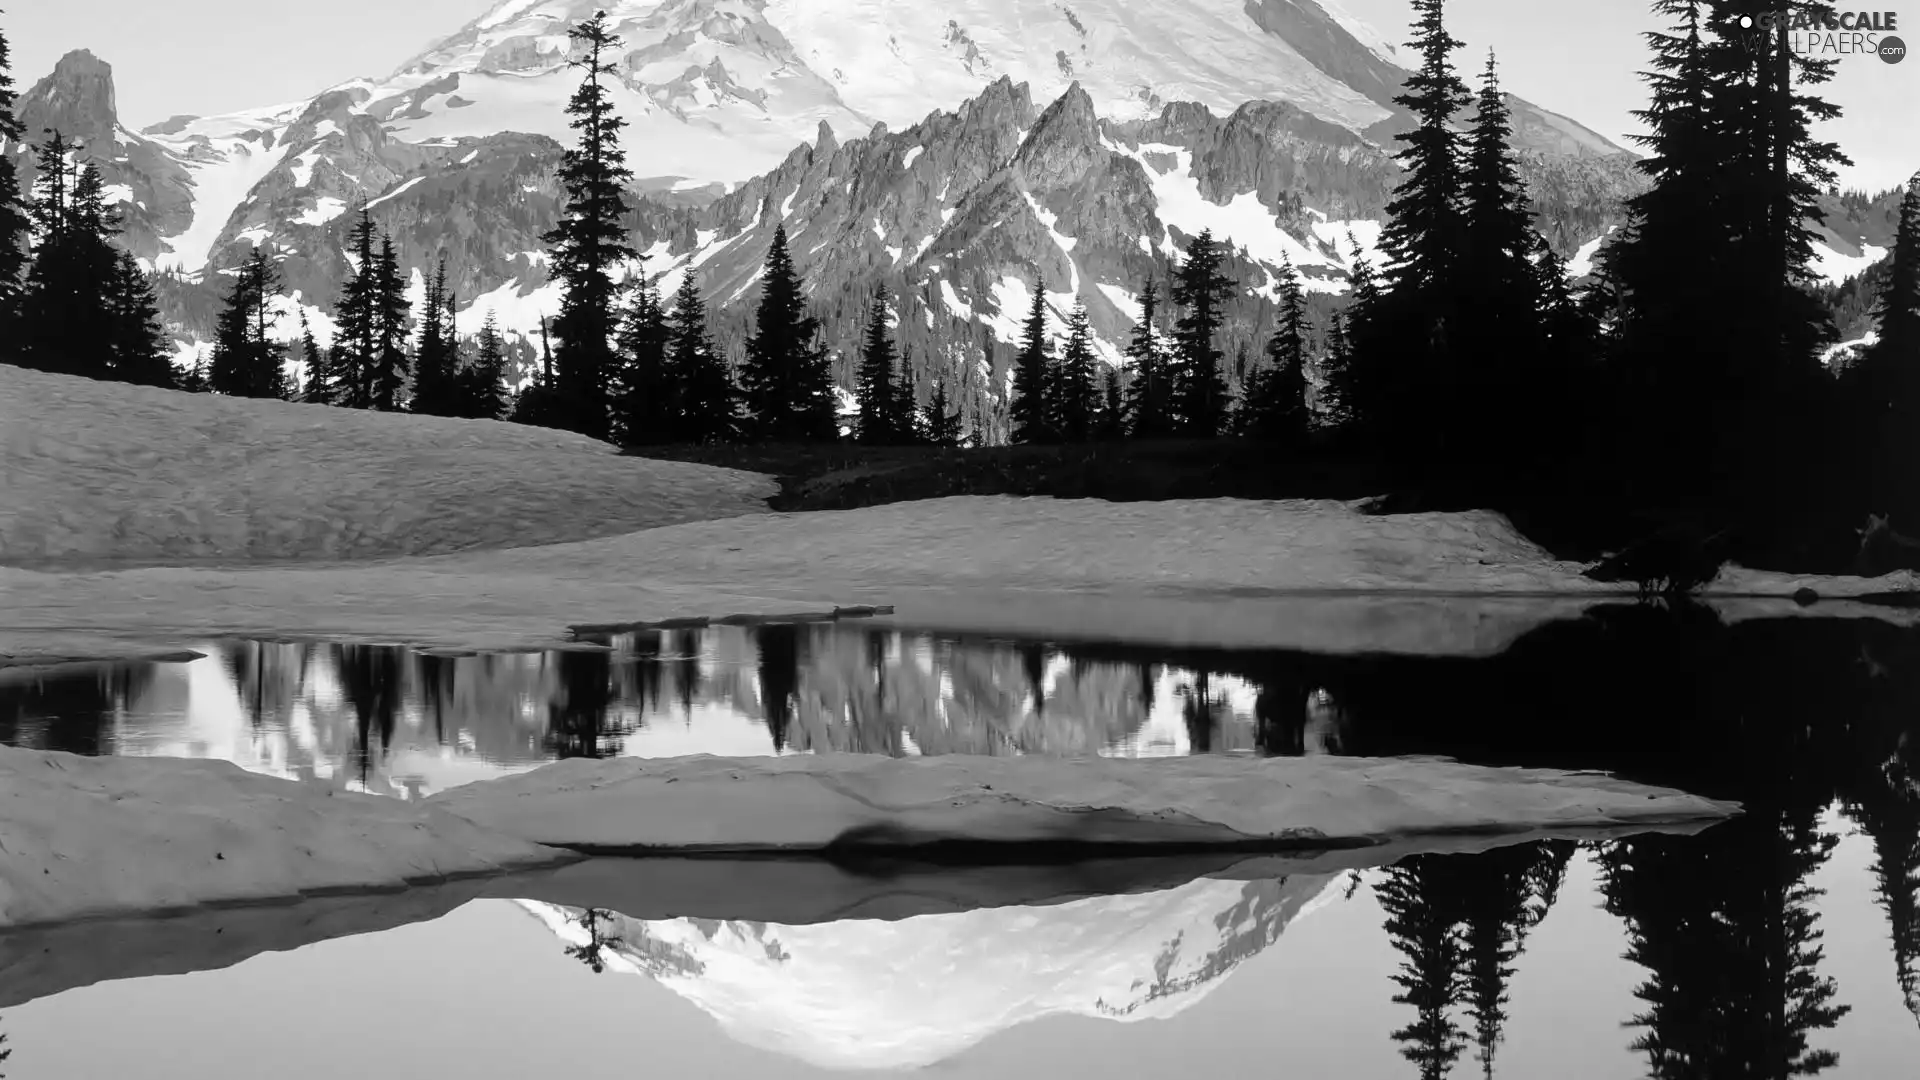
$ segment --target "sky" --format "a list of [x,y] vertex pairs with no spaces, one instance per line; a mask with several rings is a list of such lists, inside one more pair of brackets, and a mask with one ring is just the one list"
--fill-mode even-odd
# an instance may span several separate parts
[[[85,47],[114,66],[122,121],[136,129],[180,113],[205,115],[303,100],[325,88],[358,77],[383,75],[490,8],[492,0],[328,0],[324,3],[244,0],[88,0],[85,17],[75,17],[76,6],[48,0],[0,0],[0,24],[12,42],[16,83],[23,89],[48,72],[63,53]],[[1452,0],[1447,9],[1453,34],[1468,44],[1458,56],[1464,72],[1477,73],[1489,47],[1498,53],[1506,89],[1541,106],[1570,116],[1619,143],[1640,129],[1630,112],[1645,105],[1644,85],[1636,75],[1648,60],[1641,32],[1656,27],[1645,0]],[[1879,190],[1898,185],[1920,168],[1920,123],[1909,103],[1920,99],[1920,58],[1890,66],[1869,55],[1842,57],[1836,78],[1823,92],[1847,112],[1823,131],[1857,162],[1842,173],[1842,184]],[[1340,0],[1341,5],[1397,42],[1408,37],[1409,0]],[[1920,0],[1916,0],[1902,32],[1920,43]],[[1147,5],[1184,0],[1140,0]]]

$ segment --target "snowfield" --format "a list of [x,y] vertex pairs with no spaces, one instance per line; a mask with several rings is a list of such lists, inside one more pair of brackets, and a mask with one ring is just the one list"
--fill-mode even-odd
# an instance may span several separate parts
[[[1218,500],[1141,503],[965,496],[839,512],[768,514],[774,480],[757,474],[618,456],[610,446],[568,434],[501,423],[389,415],[153,390],[0,367],[0,665],[155,654],[218,636],[287,636],[467,649],[539,649],[569,640],[570,625],[827,612],[840,605],[895,605],[897,619],[922,627],[1099,635],[1187,644],[1284,646],[1319,650],[1483,654],[1538,623],[1623,594],[1544,552],[1495,513],[1371,515],[1360,502]],[[1740,615],[1794,614],[1793,591],[1810,586],[1829,600],[1920,586],[1911,572],[1875,580],[1807,577],[1728,568],[1708,591]],[[1912,619],[1914,612],[1828,601],[1806,613]]]
[[431,797],[424,803],[536,843],[593,851],[726,852],[798,852],[867,847],[898,849],[941,843],[1125,845],[1147,852],[1153,845],[1322,847],[1373,843],[1404,836],[1711,821],[1737,813],[1738,806],[1587,773],[1489,768],[1444,761],[1316,757],[1262,759],[1221,755],[1152,759],[945,756],[922,758],[826,754],[771,758],[571,759],[517,775],[460,786]]
[[205,760],[93,758],[0,747],[0,928],[190,908],[205,904],[282,900],[322,891],[387,889],[459,875],[496,873],[565,861],[566,854],[488,830],[432,807],[377,796],[346,793],[248,773],[227,762]]
[[407,416],[180,393],[0,367],[0,564],[25,565],[94,560],[121,564],[292,559],[364,559],[552,542],[762,509],[773,484],[754,473],[619,457],[613,447],[577,435],[504,423]]

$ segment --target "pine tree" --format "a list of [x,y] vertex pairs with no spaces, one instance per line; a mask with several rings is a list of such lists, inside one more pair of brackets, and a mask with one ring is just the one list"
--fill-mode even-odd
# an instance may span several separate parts
[[442,257],[432,278],[427,281],[424,294],[421,326],[414,364],[413,397],[409,407],[416,413],[447,416],[457,415],[460,407],[457,380],[457,328],[453,324],[453,298],[449,292],[446,277],[446,260]]
[[1050,426],[1052,412],[1046,399],[1051,377],[1052,360],[1047,325],[1045,282],[1037,280],[1023,331],[1022,343],[1015,360],[1011,389],[1011,440],[1016,443],[1044,443],[1056,441],[1057,435]]
[[1185,261],[1176,275],[1172,299],[1183,311],[1176,324],[1174,339],[1176,362],[1174,406],[1177,433],[1190,438],[1213,438],[1223,434],[1228,415],[1229,398],[1217,336],[1224,317],[1221,307],[1234,293],[1234,283],[1221,272],[1222,255],[1209,230],[1203,230],[1190,244]]
[[804,291],[792,261],[784,225],[777,226],[765,263],[755,332],[748,342],[740,380],[754,438],[768,441],[832,441],[837,438],[832,376],[825,349],[819,340],[820,323],[807,312]]
[[104,181],[95,165],[75,168],[66,163],[73,147],[56,131],[37,153],[40,175],[32,208],[37,244],[25,284],[20,324],[22,361],[33,368],[100,379],[112,379],[116,337],[111,298],[119,262],[113,241],[119,230],[118,217],[104,206]]
[[[1393,102],[1412,113],[1417,122],[1414,128],[1395,137],[1406,145],[1395,155],[1405,174],[1387,207],[1388,222],[1382,232],[1381,246],[1388,256],[1387,279],[1393,289],[1429,305],[1437,302],[1464,246],[1460,234],[1461,136],[1452,125],[1453,118],[1472,98],[1454,69],[1450,54],[1464,45],[1445,30],[1444,0],[1412,0],[1414,38],[1408,45],[1422,61]],[[1436,309],[1432,315],[1443,318],[1446,312]]]
[[110,372],[113,378],[129,383],[167,388],[177,388],[176,373],[168,357],[152,280],[132,255],[124,251],[116,251],[113,274],[107,294],[111,345]]
[[1163,438],[1173,433],[1173,382],[1166,351],[1159,337],[1156,322],[1159,296],[1155,282],[1150,279],[1144,285],[1140,298],[1141,314],[1135,325],[1126,351],[1132,371],[1127,408],[1128,431],[1132,437],[1142,439]]
[[921,443],[926,433],[920,422],[921,416],[917,398],[917,379],[910,354],[902,348],[893,382],[894,398],[890,419],[895,433],[894,441],[902,446]]
[[1308,328],[1305,304],[1298,273],[1289,260],[1284,258],[1279,281],[1279,305],[1276,329],[1266,345],[1268,365],[1259,371],[1249,392],[1247,436],[1265,441],[1298,445],[1305,437],[1310,426],[1306,375]]
[[[618,328],[618,290],[612,273],[624,260],[640,258],[628,242],[624,219],[630,211],[624,188],[632,179],[618,135],[627,122],[614,113],[610,89],[601,79],[617,76],[617,66],[607,58],[621,42],[608,26],[606,13],[600,10],[589,20],[568,29],[569,40],[586,51],[569,64],[585,73],[566,110],[579,137],[577,146],[567,150],[558,174],[568,196],[562,222],[543,237],[552,247],[552,277],[563,285],[561,310],[553,329],[557,339],[555,389],[562,412],[557,425],[601,440],[610,437],[609,386],[618,363],[611,344]],[[731,414],[701,420],[731,426]]]
[[1513,149],[1510,111],[1500,91],[1494,55],[1489,52],[1467,145],[1463,186],[1463,244],[1458,272],[1472,296],[1471,319],[1462,320],[1456,338],[1459,377],[1447,385],[1448,399],[1432,405],[1447,412],[1451,426],[1463,425],[1479,444],[1478,466],[1496,463],[1488,445],[1510,445],[1516,441],[1537,447],[1534,428],[1549,418],[1559,402],[1541,375],[1556,362],[1546,356],[1540,321],[1539,279],[1533,257],[1543,245],[1535,229]]
[[311,404],[334,405],[338,390],[335,383],[332,360],[320,348],[313,334],[309,320],[304,309],[299,314],[301,338],[300,349],[305,375],[303,385],[302,400]]
[[681,399],[682,385],[670,375],[669,348],[670,337],[656,285],[643,276],[638,283],[620,332],[620,366],[613,399],[616,438],[625,446],[658,445],[674,442],[680,437],[682,408]]
[[470,418],[499,419],[505,414],[507,405],[506,376],[506,352],[494,312],[489,309],[481,329],[473,362],[462,374],[463,415]]
[[343,284],[335,312],[338,329],[332,345],[334,404],[357,409],[372,408],[375,399],[374,378],[379,352],[379,259],[375,244],[377,232],[364,205],[348,237],[347,247],[354,263],[354,274]]
[[1351,341],[1376,381],[1372,432],[1386,437],[1399,459],[1415,465],[1446,460],[1460,426],[1446,410],[1457,376],[1463,315],[1457,278],[1465,246],[1462,208],[1462,139],[1451,122],[1472,97],[1454,70],[1450,54],[1464,44],[1446,32],[1443,0],[1414,0],[1414,38],[1409,44],[1422,61],[1394,102],[1414,114],[1416,126],[1395,137],[1405,144],[1395,156],[1404,173],[1389,204],[1380,243],[1388,261],[1384,273],[1390,288],[1364,336]]
[[541,335],[541,365],[534,378],[521,388],[514,398],[509,417],[512,422],[536,426],[556,426],[557,402],[555,387],[556,377],[546,318],[542,316],[540,321]]
[[1078,443],[1090,441],[1094,437],[1096,414],[1099,407],[1099,386],[1096,369],[1098,362],[1094,354],[1088,314],[1083,304],[1076,304],[1067,321],[1068,333],[1047,403],[1051,408],[1050,428],[1062,441]]
[[401,274],[391,236],[383,233],[374,282],[374,325],[376,337],[372,386],[373,398],[371,407],[380,411],[398,411],[403,403],[402,396],[411,363],[406,351],[410,305],[406,297],[408,281]]
[[1314,411],[1320,423],[1336,431],[1350,428],[1352,414],[1345,397],[1351,382],[1349,372],[1352,362],[1352,354],[1346,330],[1347,311],[1337,311],[1331,316],[1326,336],[1325,349],[1320,366],[1322,380],[1314,399]]
[[1376,272],[1357,240],[1349,235],[1349,302],[1339,321],[1339,355],[1330,355],[1326,392],[1345,430],[1363,442],[1378,445],[1382,440],[1382,429],[1389,423],[1392,358],[1388,349],[1382,347],[1381,314],[1383,295]]
[[945,379],[935,380],[930,398],[924,410],[921,424],[927,443],[940,447],[955,447],[961,443],[961,415],[948,399]]
[[1901,527],[1912,530],[1920,520],[1920,175],[1910,182],[1901,203],[1896,238],[1887,276],[1875,307],[1877,341],[1864,354],[1857,374],[1867,409],[1867,426],[1873,440],[1872,469],[1873,498],[1878,512],[1890,514]]
[[898,427],[895,417],[899,394],[895,388],[895,347],[889,332],[887,294],[883,285],[873,300],[864,334],[856,391],[857,413],[854,426],[854,441],[869,445],[886,445],[897,439]]
[[1102,374],[1100,393],[1100,405],[1096,421],[1094,439],[1107,442],[1122,441],[1126,436],[1126,405],[1122,378],[1119,370],[1109,366]]
[[4,32],[0,32],[0,146],[5,146],[9,152],[0,153],[0,343],[0,356],[12,353],[17,333],[17,319],[21,312],[23,280],[27,262],[27,242],[32,230],[12,149],[24,139],[25,131],[14,110],[16,99],[10,66],[10,47]]
[[284,347],[270,338],[276,318],[269,304],[278,287],[278,275],[263,251],[257,249],[235,277],[233,289],[217,321],[214,350],[207,377],[210,391],[228,396],[287,400],[291,396],[284,371]]
[[669,321],[669,370],[682,389],[679,420],[683,440],[695,443],[725,443],[740,438],[739,393],[728,366],[711,339],[705,303],[691,272],[683,276]]

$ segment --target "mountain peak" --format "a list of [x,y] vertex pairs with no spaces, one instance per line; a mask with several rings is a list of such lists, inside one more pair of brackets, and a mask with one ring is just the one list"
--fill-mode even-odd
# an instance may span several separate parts
[[111,65],[85,49],[76,49],[62,56],[51,73],[38,82],[20,98],[16,111],[30,139],[36,141],[48,130],[59,131],[65,137],[86,147],[114,147],[118,123],[116,95]]

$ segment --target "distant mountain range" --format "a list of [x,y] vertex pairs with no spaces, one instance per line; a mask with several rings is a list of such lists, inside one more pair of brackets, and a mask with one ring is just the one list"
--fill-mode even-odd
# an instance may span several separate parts
[[[28,132],[59,128],[102,166],[126,223],[125,244],[163,279],[164,313],[185,357],[209,337],[229,272],[260,246],[272,251],[285,281],[283,313],[304,309],[325,342],[340,281],[351,271],[343,239],[362,199],[414,269],[416,301],[432,264],[445,255],[468,332],[493,310],[529,360],[541,317],[558,309],[540,238],[562,207],[555,169],[568,132],[563,107],[579,76],[567,66],[567,26],[604,6],[625,44],[616,92],[640,203],[632,221],[649,272],[670,289],[692,271],[710,297],[723,345],[740,336],[774,225],[785,224],[833,343],[850,343],[874,286],[890,288],[903,342],[927,365],[958,374],[980,401],[996,396],[1019,314],[1042,282],[1057,314],[1083,300],[1110,361],[1134,318],[1136,290],[1205,227],[1237,249],[1229,268],[1251,288],[1237,305],[1228,355],[1265,337],[1275,270],[1284,255],[1322,292],[1343,291],[1349,235],[1370,248],[1398,173],[1390,155],[1411,119],[1392,102],[1407,74],[1386,39],[1323,0],[1077,0],[960,0],[933,6],[890,0],[506,0],[383,79],[349,81],[301,102],[211,118],[181,116],[135,133],[119,123],[110,65],[84,51],[69,54],[19,101]],[[1511,97],[1522,158],[1544,232],[1579,270],[1622,219],[1621,200],[1641,186],[1633,155],[1573,120]],[[1883,255],[1892,230],[1891,204],[1868,213],[1828,215],[1822,273],[1837,281]]]

